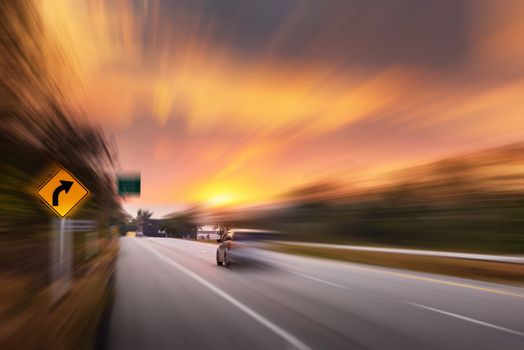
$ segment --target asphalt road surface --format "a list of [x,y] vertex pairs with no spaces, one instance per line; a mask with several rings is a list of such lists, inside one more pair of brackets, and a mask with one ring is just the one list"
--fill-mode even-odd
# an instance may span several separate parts
[[111,316],[107,340],[109,349],[385,349],[524,349],[524,289],[443,276],[272,253],[266,253],[271,264],[245,267],[218,267],[215,262],[216,245],[181,240],[158,238],[123,238],[117,268],[115,301]]

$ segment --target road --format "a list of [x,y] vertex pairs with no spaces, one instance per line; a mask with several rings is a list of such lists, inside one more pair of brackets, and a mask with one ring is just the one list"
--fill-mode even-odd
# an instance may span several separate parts
[[116,276],[116,295],[108,330],[107,345],[109,349],[479,349],[524,349],[524,289],[443,276],[287,255],[278,253],[268,253],[271,265],[227,268],[215,266],[215,245],[189,241],[159,238],[122,238]]

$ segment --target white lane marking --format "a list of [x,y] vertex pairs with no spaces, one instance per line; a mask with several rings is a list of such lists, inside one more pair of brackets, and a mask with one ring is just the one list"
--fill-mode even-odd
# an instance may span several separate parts
[[[471,318],[442,310],[419,304],[410,302],[405,302],[408,304],[436,312],[467,321],[477,324],[496,329],[502,331],[521,336],[524,336],[524,333],[514,330],[492,324]],[[290,271],[293,274],[315,281],[328,285],[335,287],[352,291],[356,291],[355,289],[321,279],[301,273]]]
[[206,250],[202,250],[202,252],[206,253],[208,251]]
[[[520,298],[524,298],[524,293],[520,293],[506,290],[480,286],[471,284],[467,284],[463,282],[458,282],[440,279],[407,273],[386,270],[387,268],[370,267],[349,262],[323,260],[323,262],[340,265],[344,265],[352,270],[357,270],[366,271],[405,278],[427,282],[469,289],[496,294]],[[321,259],[302,256],[299,259],[306,260],[313,260],[317,261]],[[293,256],[289,254],[279,253],[275,253],[271,253],[280,256],[287,255],[287,257],[297,258],[297,256]],[[288,268],[294,265],[290,263],[280,263]],[[426,275],[430,275],[427,272]]]
[[302,277],[308,279],[321,283],[335,287],[343,289],[352,291],[356,291],[355,289],[342,285],[325,280],[311,276],[297,272],[292,271],[288,271],[291,273]]
[[[433,308],[423,305],[406,301],[406,303],[415,306],[457,318],[477,324],[492,328],[520,336],[524,336],[524,333],[514,330],[492,324],[460,315],[449,312],[442,310]],[[341,285],[301,273],[290,271],[293,274],[312,280],[328,285],[335,287],[352,291],[356,291],[355,289]]]
[[299,350],[312,350],[307,345],[291,334],[270,321],[230,295],[190,270],[160,253],[148,245],[143,246],[150,251],[150,252],[166,263],[172,266],[188,276],[192,278],[223,298],[241,310],[272,331],[287,341]]
[[505,332],[510,333],[515,335],[524,336],[524,333],[514,330],[499,326],[489,323],[478,320],[464,316],[438,309],[415,303],[409,302],[405,302],[414,306],[428,310],[443,314],[448,316],[453,317],[470,322],[487,327],[499,330]]

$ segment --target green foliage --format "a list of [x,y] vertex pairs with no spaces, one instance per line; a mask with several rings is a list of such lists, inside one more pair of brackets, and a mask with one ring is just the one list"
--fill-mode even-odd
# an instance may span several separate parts
[[145,224],[149,222],[153,214],[154,213],[147,209],[138,209],[136,219],[136,224],[138,228],[142,230],[144,225]]
[[405,170],[392,175],[392,181],[386,186],[349,191],[323,184],[292,192],[288,197],[290,204],[287,208],[261,213],[244,218],[234,225],[284,230],[291,235],[290,239],[407,247],[479,252],[524,254],[524,144],[516,144],[449,159]]
[[[34,192],[56,166],[63,166],[90,190],[90,195],[84,205],[75,214],[75,218],[94,219],[102,226],[118,224],[124,221],[124,214],[113,185],[115,176],[114,165],[116,161],[110,141],[99,128],[89,123],[79,110],[74,109],[64,96],[71,82],[66,78],[74,75],[67,69],[72,66],[60,48],[45,31],[36,5],[31,1],[7,1],[0,4],[0,64],[2,68],[0,79],[0,151],[1,156],[0,191],[0,239],[0,264],[4,269],[23,260],[48,254],[40,254],[41,239],[47,230],[50,219],[53,215],[35,197]],[[37,261],[33,266],[40,264],[45,265],[45,261]]]
[[161,220],[161,226],[165,227],[166,230],[170,236],[180,238],[188,235],[192,237],[196,237],[197,222],[195,210],[189,210],[173,214]]

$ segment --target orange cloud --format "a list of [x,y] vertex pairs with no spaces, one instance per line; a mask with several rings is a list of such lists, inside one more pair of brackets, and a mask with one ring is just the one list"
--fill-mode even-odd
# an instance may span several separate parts
[[[524,91],[524,48],[521,38],[524,26],[515,8],[497,4],[472,4],[470,25],[464,50],[467,56],[465,65],[436,67],[412,64],[373,66],[359,65],[322,58],[276,56],[275,52],[294,32],[308,6],[300,6],[279,26],[264,52],[249,56],[213,40],[215,24],[200,13],[197,6],[194,13],[177,11],[169,21],[163,21],[158,2],[145,2],[139,5],[125,0],[110,4],[103,1],[76,2],[49,0],[42,3],[42,10],[49,28],[55,32],[68,53],[76,58],[82,80],[80,104],[95,118],[118,133],[134,124],[140,118],[153,118],[157,134],[168,128],[169,122],[175,119],[183,121],[183,132],[159,136],[146,146],[152,151],[138,159],[126,154],[124,166],[163,169],[178,176],[167,192],[152,181],[148,200],[177,201],[215,199],[216,203],[265,200],[289,187],[325,176],[338,177],[348,182],[358,177],[364,184],[384,172],[410,162],[462,147],[465,140],[479,140],[476,145],[510,141],[524,137],[524,110],[521,101]],[[314,50],[323,50],[325,41],[340,30],[344,17],[341,13],[331,27],[330,23],[309,42]],[[368,138],[349,133],[347,138],[336,133],[368,122]],[[441,141],[422,156],[417,147],[431,137]],[[162,175],[147,170],[144,174],[156,179]],[[391,151],[389,140],[394,140],[397,152]]]

